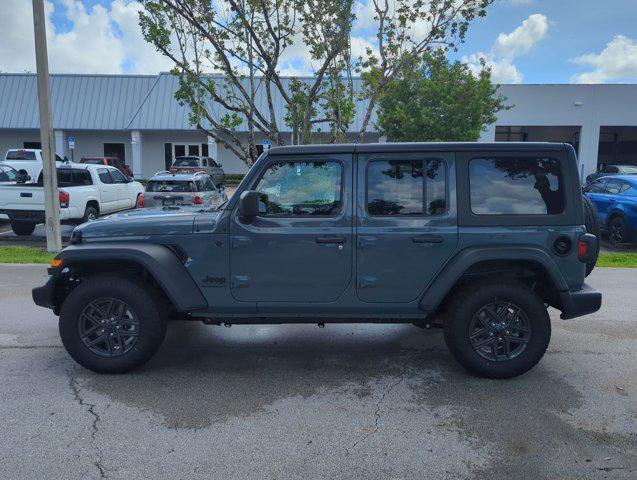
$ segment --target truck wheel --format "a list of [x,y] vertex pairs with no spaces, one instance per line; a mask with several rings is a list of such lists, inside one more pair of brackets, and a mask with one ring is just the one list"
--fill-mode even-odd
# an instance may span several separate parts
[[107,274],[90,278],[84,281],[69,294],[62,306],[59,321],[59,329],[62,341],[70,356],[83,367],[98,373],[122,373],[143,365],[158,351],[166,332],[166,321],[161,308],[162,302],[149,287],[141,282],[121,276]]
[[549,316],[543,302],[534,292],[524,285],[513,282],[486,282],[466,289],[456,294],[452,300],[444,319],[444,338],[449,349],[457,361],[474,375],[490,378],[508,378],[520,375],[528,371],[540,361],[548,346],[551,334],[551,328]]
[[585,225],[587,233],[595,235],[597,238],[597,249],[594,256],[587,262],[585,275],[588,276],[593,271],[599,254],[601,238],[600,224],[593,204],[586,196],[582,196],[585,217]]
[[11,224],[12,231],[19,236],[30,236],[33,232],[35,230],[36,224],[32,222],[12,221]]
[[87,206],[84,213],[82,221],[84,223],[95,220],[99,217],[99,213],[95,207],[88,205]]

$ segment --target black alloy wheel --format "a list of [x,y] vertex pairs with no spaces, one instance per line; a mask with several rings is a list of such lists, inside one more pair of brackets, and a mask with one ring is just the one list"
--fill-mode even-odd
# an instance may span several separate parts
[[524,311],[515,304],[507,302],[492,302],[479,310],[473,317],[469,325],[469,338],[474,351],[479,355],[489,361],[507,361],[517,357],[524,351],[531,338],[531,325]]
[[139,338],[140,330],[140,323],[137,315],[130,305],[120,300],[113,298],[100,298],[89,303],[80,314],[78,326],[81,339],[84,345],[93,353],[100,356],[110,358],[120,356],[130,351],[136,344]]

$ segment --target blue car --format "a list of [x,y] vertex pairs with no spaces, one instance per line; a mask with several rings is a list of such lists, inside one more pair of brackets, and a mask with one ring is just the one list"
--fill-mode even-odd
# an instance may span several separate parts
[[633,175],[616,175],[599,178],[586,186],[584,192],[594,205],[602,229],[607,230],[610,242],[615,245],[632,241],[637,233],[637,177]]

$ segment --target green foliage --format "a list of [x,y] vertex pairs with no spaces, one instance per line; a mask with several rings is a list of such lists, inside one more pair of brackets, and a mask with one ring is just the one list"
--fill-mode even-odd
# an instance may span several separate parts
[[47,252],[41,248],[20,246],[2,246],[0,249],[0,263],[17,263],[21,264],[28,263],[40,263],[49,264],[56,254]]
[[407,61],[395,79],[391,80],[380,96],[377,127],[391,141],[476,141],[486,126],[496,121],[497,112],[511,107],[505,105],[506,98],[498,94],[498,86],[491,83],[490,70],[483,66],[478,75],[474,76],[467,66],[457,61],[452,63],[441,52],[434,55],[425,54],[420,61]]

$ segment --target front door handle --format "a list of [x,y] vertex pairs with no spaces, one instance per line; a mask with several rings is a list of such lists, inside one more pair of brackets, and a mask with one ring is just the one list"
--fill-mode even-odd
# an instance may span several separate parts
[[346,243],[346,238],[343,236],[339,236],[327,235],[329,236],[324,236],[316,237],[315,239],[316,243],[323,244],[342,244]]
[[442,243],[444,239],[440,236],[434,235],[418,235],[420,236],[416,236],[412,237],[412,242],[418,244],[435,244]]

